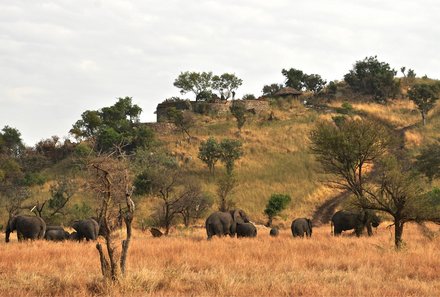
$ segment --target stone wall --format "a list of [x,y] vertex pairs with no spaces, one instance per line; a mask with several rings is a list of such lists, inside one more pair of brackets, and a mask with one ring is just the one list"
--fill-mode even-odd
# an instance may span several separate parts
[[[192,111],[196,113],[205,114],[209,114],[222,115],[228,113],[233,101],[206,102],[194,101],[186,101],[170,102],[166,102],[158,104],[156,111],[157,118],[157,122],[167,122],[167,112],[169,108],[174,107],[179,110],[188,110]],[[269,110],[269,102],[264,99],[259,99],[257,100],[243,100],[244,103],[247,109],[258,114],[265,111]]]

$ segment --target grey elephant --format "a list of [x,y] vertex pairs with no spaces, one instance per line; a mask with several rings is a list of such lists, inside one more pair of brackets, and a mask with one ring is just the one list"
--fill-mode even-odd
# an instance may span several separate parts
[[81,239],[78,237],[78,233],[75,231],[69,234],[69,238],[67,239],[74,241],[78,241]]
[[257,235],[257,231],[256,226],[249,222],[247,223],[243,223],[237,224],[236,229],[237,237],[256,237]]
[[293,220],[291,225],[291,229],[293,237],[304,237],[304,233],[305,234],[307,238],[312,236],[312,223],[310,219],[304,218],[298,218],[294,220]]
[[46,230],[44,238],[45,239],[49,241],[62,241],[66,240],[70,238],[70,233],[66,231],[63,229],[48,229],[50,230]]
[[269,232],[270,236],[275,237],[277,237],[279,234],[279,229],[277,228],[271,228],[270,233]]
[[6,234],[5,241],[9,242],[10,233],[17,231],[17,237],[19,241],[29,239],[34,240],[43,238],[46,230],[46,225],[43,219],[39,217],[33,216],[13,216],[8,222],[6,230]]
[[91,240],[95,240],[98,238],[99,230],[99,226],[97,222],[93,219],[86,219],[84,220],[78,220],[73,222],[71,226],[77,233],[76,237],[77,237],[78,242],[85,238],[87,241]]
[[239,209],[235,209],[237,210],[233,210],[226,212],[220,212],[220,211],[212,213],[206,220],[205,225],[206,230],[208,239],[211,239],[215,235],[219,236],[223,236],[230,235],[231,237],[235,237],[237,224],[248,223],[249,219],[244,211]]
[[332,232],[335,236],[340,235],[343,231],[350,230],[354,229],[355,233],[358,237],[362,234],[364,229],[366,228],[369,236],[373,235],[372,227],[378,227],[380,223],[380,220],[373,211],[367,211],[363,210],[359,212],[355,212],[344,210],[340,210],[334,214],[331,220],[331,226]]

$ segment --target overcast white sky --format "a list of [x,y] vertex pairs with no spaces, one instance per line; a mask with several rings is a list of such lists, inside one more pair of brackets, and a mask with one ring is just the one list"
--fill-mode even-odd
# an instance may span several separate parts
[[212,71],[216,73],[233,72],[245,81],[235,97],[248,93],[259,95],[264,84],[283,83],[282,69],[294,67],[308,73],[317,73],[327,80],[342,79],[355,62],[367,56],[378,55],[379,60],[387,62],[397,70],[402,66],[413,68],[418,74],[440,79],[440,27],[437,22],[440,12],[440,2],[425,0],[414,1],[400,0],[383,1],[367,0],[360,1],[324,0],[291,1],[287,0],[234,0],[212,1],[192,0],[134,1],[112,0],[59,0],[55,1],[21,0],[0,0],[0,130],[5,124],[19,129],[26,144],[33,145],[40,140],[54,135],[67,136],[70,128],[85,110],[113,105],[118,97],[130,96],[143,110],[142,121],[155,121],[154,108],[166,98],[180,95],[178,89],[173,86],[174,79],[183,71]]

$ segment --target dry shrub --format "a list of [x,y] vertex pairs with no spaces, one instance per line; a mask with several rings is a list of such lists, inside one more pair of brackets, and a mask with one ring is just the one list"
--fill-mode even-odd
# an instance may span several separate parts
[[423,136],[419,133],[415,131],[411,131],[407,130],[404,134],[405,140],[405,147],[417,147],[421,145],[423,141]]

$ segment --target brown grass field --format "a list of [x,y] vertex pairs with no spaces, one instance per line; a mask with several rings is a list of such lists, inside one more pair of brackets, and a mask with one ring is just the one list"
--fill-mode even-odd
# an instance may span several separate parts
[[[404,249],[398,252],[394,249],[392,231],[383,224],[377,230],[375,236],[358,238],[350,236],[331,237],[329,225],[315,228],[312,239],[294,239],[288,229],[282,230],[278,238],[268,237],[268,229],[260,228],[256,239],[216,238],[207,242],[203,228],[181,232],[177,231],[167,238],[152,238],[148,233],[136,232],[130,250],[127,277],[118,285],[103,285],[98,262],[98,254],[94,243],[55,243],[42,241],[19,243],[14,240],[10,244],[0,243],[0,296],[200,296],[438,296],[440,292],[440,239],[436,236],[430,239],[415,225],[407,225],[404,235],[407,244]],[[439,226],[431,225],[430,230],[437,234]]]

